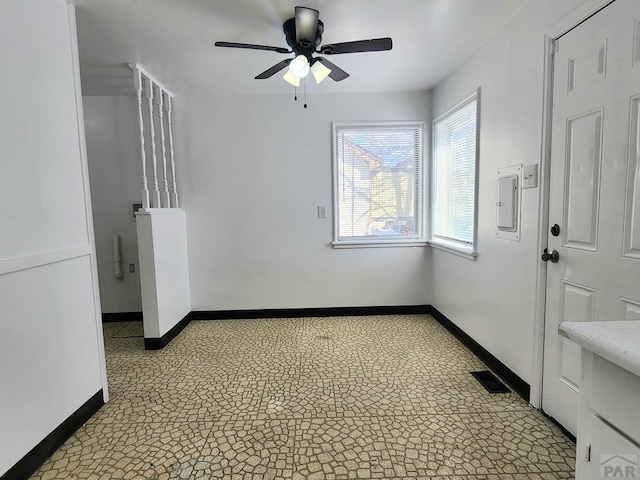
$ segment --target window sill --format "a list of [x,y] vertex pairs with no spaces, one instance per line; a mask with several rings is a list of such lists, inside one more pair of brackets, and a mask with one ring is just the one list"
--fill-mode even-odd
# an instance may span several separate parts
[[332,244],[333,248],[339,249],[344,248],[368,248],[401,247],[427,247],[428,242],[421,240],[409,240],[405,241],[391,240],[386,241],[374,240],[356,240],[352,241],[333,241]]
[[472,247],[463,247],[456,244],[452,242],[447,242],[435,240],[431,240],[427,242],[430,247],[440,250],[474,261],[476,261],[478,255],[476,251],[474,251]]

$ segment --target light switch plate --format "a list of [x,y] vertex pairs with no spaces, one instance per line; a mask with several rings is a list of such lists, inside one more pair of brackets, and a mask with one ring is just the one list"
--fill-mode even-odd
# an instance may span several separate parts
[[531,165],[527,165],[523,167],[522,184],[522,189],[532,188],[536,188],[538,185],[538,164],[533,164]]
[[326,207],[322,206],[318,206],[317,209],[318,218],[323,219],[321,218],[326,218]]

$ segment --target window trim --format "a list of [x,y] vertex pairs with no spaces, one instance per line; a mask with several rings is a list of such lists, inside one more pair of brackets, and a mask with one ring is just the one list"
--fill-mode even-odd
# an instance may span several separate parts
[[[407,121],[377,121],[355,122],[332,122],[332,172],[333,208],[333,238],[331,243],[334,248],[397,247],[423,247],[428,245],[427,234],[426,215],[428,198],[426,189],[427,181],[427,172],[429,168],[425,160],[426,143],[426,122],[419,120],[409,120]],[[418,151],[418,161],[420,171],[418,177],[418,193],[420,197],[416,214],[419,224],[419,230],[417,238],[409,238],[405,240],[401,238],[390,238],[354,237],[348,240],[339,240],[338,235],[339,231],[338,172],[337,131],[340,127],[367,128],[404,127],[418,128],[420,147]]]
[[[428,243],[431,247],[475,261],[478,255],[478,216],[479,194],[479,159],[480,155],[481,91],[479,86],[474,93],[468,96],[458,103],[433,119],[432,123],[430,157],[427,182],[429,191],[428,198],[429,209],[428,214]],[[434,189],[432,183],[435,158],[435,146],[436,124],[468,104],[475,100],[476,102],[476,126],[475,165],[474,200],[474,217],[473,240],[473,244],[465,244],[462,242],[442,238],[434,237],[433,232],[433,209],[435,204],[434,197]]]

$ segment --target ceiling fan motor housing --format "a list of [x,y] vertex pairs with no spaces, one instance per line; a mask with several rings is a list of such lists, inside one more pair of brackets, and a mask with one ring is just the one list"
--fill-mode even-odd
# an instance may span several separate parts
[[312,45],[308,40],[303,40],[299,42],[296,41],[296,36],[295,17],[284,22],[283,29],[287,43],[296,55],[305,55],[310,63],[312,60],[312,54],[316,52],[321,43],[324,26],[322,21],[318,20],[316,30],[315,41]]

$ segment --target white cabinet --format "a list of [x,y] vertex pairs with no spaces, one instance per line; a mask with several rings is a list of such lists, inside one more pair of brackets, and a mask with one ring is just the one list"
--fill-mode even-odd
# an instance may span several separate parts
[[583,366],[583,373],[578,424],[576,470],[576,478],[580,480],[608,478],[640,478],[640,471],[637,466],[640,455],[640,377],[634,375],[597,355],[583,348],[582,362]]
[[640,322],[610,322],[605,326],[600,324],[606,322],[563,322],[559,332],[582,346],[582,378],[580,394],[580,408],[578,420],[576,459],[576,480],[597,480],[610,478],[623,479],[640,479],[640,469],[638,465],[640,457],[640,363],[636,364],[636,359],[640,352]]

